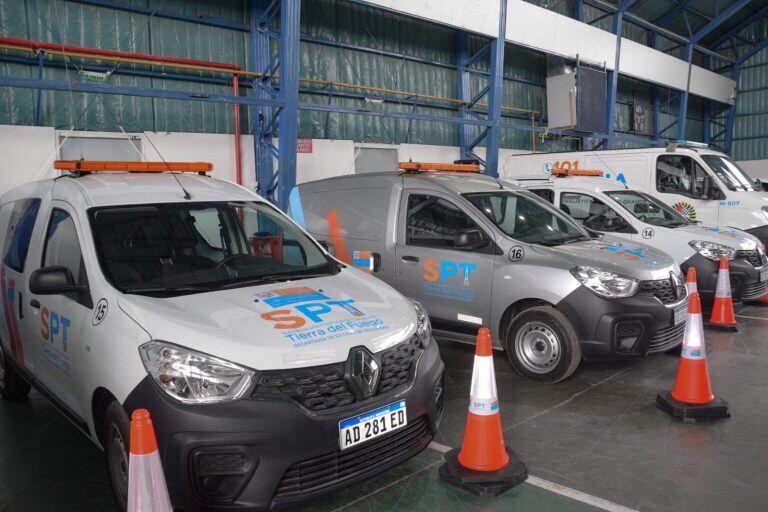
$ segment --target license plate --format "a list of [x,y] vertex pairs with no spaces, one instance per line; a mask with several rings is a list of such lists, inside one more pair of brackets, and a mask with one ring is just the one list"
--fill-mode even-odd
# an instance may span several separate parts
[[768,267],[765,267],[761,269],[760,274],[760,282],[763,282],[768,281]]
[[675,308],[674,313],[674,325],[678,325],[685,321],[687,312],[688,304],[683,304]]
[[340,446],[342,450],[352,447],[406,426],[407,422],[406,404],[404,400],[394,403],[339,422],[339,434]]

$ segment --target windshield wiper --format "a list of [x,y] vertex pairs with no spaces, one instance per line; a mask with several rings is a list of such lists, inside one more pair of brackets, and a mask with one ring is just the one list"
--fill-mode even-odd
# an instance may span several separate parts
[[216,288],[219,289],[227,289],[241,287],[279,282],[328,276],[331,273],[316,273],[312,274],[292,273],[285,273],[281,274],[273,274],[244,279],[227,283]]
[[145,287],[129,287],[123,289],[123,293],[129,294],[152,293],[179,292],[179,293],[200,292],[205,292],[215,290],[215,287],[199,285],[187,285],[173,286],[169,285],[167,286]]

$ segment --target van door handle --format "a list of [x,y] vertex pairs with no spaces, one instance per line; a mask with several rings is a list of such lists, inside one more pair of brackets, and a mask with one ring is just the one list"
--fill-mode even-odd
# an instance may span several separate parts
[[408,255],[404,255],[401,259],[405,262],[411,262],[415,263],[419,262],[419,257],[415,256]]
[[36,309],[39,309],[40,307],[40,302],[36,299],[32,299],[30,302],[30,306]]
[[19,292],[18,305],[18,315],[20,320],[24,318],[23,309],[22,294],[23,293]]

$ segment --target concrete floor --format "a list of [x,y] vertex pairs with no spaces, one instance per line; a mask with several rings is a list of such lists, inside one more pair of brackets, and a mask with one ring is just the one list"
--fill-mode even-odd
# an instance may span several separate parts
[[[482,499],[441,483],[436,474],[442,455],[433,448],[381,476],[297,509],[323,512],[332,510],[359,511],[439,510],[449,512],[462,510],[581,511],[596,508],[542,488],[540,478],[619,505],[597,501],[592,503],[612,511],[623,507],[645,511],[768,510],[768,438],[763,434],[768,423],[768,307],[736,307],[742,330],[735,335],[707,332],[710,374],[714,392],[730,402],[732,418],[700,426],[676,422],[654,407],[656,393],[671,388],[679,359],[665,354],[641,361],[584,365],[570,380],[550,387],[526,382],[513,373],[502,354],[495,360],[503,423],[508,442],[537,478],[495,499]],[[102,454],[39,395],[33,393],[28,401],[17,403],[0,402],[0,510],[51,511],[114,511]],[[462,440],[473,353],[471,348],[452,344],[440,344],[447,367],[446,414],[435,445],[457,446]]]

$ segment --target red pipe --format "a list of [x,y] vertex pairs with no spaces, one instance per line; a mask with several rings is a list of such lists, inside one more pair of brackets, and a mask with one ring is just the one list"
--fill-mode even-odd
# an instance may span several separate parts
[[5,37],[0,37],[0,43],[25,47],[35,49],[40,49],[55,50],[69,52],[76,52],[95,55],[140,59],[161,62],[211,67],[227,70],[241,70],[240,66],[234,64],[193,59],[174,57],[168,57],[150,54],[76,46],[48,42],[20,39]]
[[[239,104],[233,104],[234,114],[234,126],[235,148],[235,158],[236,180],[237,184],[242,184],[241,148],[241,138],[240,117]],[[237,75],[233,75],[233,96],[239,96],[239,79]]]

